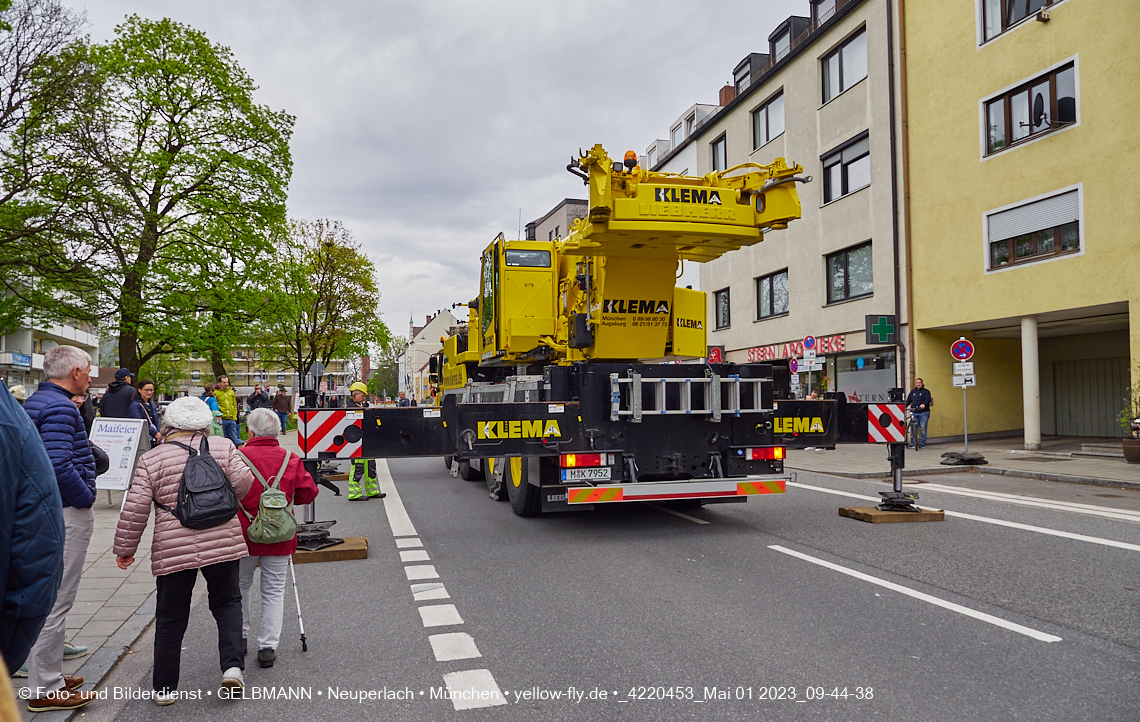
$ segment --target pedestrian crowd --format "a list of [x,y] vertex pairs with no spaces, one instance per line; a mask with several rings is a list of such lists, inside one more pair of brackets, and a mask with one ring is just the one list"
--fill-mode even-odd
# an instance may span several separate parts
[[[293,504],[312,504],[319,490],[299,457],[280,446],[277,433],[285,431],[290,401],[282,388],[272,399],[258,386],[249,397],[248,442],[240,441],[236,396],[224,375],[200,397],[178,397],[160,414],[154,399],[155,382],[145,379],[134,388],[130,371],[121,368],[99,403],[101,416],[143,419],[152,447],[139,457],[120,515],[113,544],[118,567],[125,570],[131,566],[154,509],[154,529],[149,557],[157,586],[152,700],[163,706],[179,700],[180,654],[189,619],[193,589],[199,572],[206,582],[209,608],[216,622],[222,687],[241,689],[251,630],[250,596],[256,570],[260,569],[261,615],[254,642],[259,666],[273,667],[282,627],[286,578],[297,543]],[[96,477],[108,469],[107,455],[89,440],[95,405],[88,393],[92,361],[86,352],[71,346],[56,346],[44,355],[44,380],[30,396],[22,386],[0,395],[0,477],[10,481],[0,487],[0,649],[4,670],[28,678],[28,711],[76,710],[95,700],[95,692],[83,691],[84,678],[64,675],[63,660],[87,655],[88,648],[66,644],[66,616],[73,606],[94,524]],[[11,686],[0,689],[0,719],[15,710]]]

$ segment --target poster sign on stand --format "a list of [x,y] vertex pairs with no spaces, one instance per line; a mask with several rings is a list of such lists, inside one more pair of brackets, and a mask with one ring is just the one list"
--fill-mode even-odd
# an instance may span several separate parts
[[96,478],[96,489],[124,491],[129,488],[139,456],[150,448],[147,421],[140,419],[107,418],[99,417],[94,420],[90,437],[90,441],[106,452],[110,460],[110,465],[108,471]]

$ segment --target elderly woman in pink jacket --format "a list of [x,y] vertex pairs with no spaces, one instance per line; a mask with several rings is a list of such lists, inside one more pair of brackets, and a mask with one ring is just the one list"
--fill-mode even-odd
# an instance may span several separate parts
[[200,530],[184,527],[174,515],[155,504],[177,508],[179,487],[190,453],[180,443],[197,451],[204,437],[208,439],[208,451],[228,478],[238,499],[245,497],[254,479],[229,439],[208,436],[213,413],[201,399],[183,396],[170,404],[163,419],[162,443],[141,457],[118,522],[114,545],[118,566],[126,570],[132,563],[152,507],[157,509],[151,551],[151,567],[157,583],[156,630],[155,637],[153,683],[156,704],[167,705],[177,701],[181,646],[189,618],[192,592],[199,570],[207,582],[209,606],[219,629],[219,651],[223,687],[243,688],[244,651],[242,647],[242,610],[239,583],[239,560],[248,554],[239,519],[235,517],[217,526]]

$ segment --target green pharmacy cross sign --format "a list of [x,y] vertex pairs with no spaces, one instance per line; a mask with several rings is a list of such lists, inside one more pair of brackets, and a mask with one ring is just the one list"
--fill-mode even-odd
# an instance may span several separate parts
[[865,316],[865,344],[870,345],[897,345],[897,320],[895,315],[885,315],[876,314]]

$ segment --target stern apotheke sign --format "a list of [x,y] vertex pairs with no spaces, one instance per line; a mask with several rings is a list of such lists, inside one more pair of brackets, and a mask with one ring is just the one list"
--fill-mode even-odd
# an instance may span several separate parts
[[[803,341],[772,345],[755,347],[747,349],[747,362],[760,362],[791,358],[802,357],[804,352]],[[845,334],[832,336],[816,337],[816,351],[820,354],[836,353],[845,351]]]

